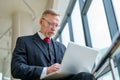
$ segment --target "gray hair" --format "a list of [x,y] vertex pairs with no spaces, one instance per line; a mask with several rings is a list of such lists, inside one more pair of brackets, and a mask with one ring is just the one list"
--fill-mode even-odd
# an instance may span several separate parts
[[43,18],[48,14],[55,15],[56,16],[60,16],[60,15],[57,10],[49,9],[47,10],[46,10],[43,12],[41,17]]

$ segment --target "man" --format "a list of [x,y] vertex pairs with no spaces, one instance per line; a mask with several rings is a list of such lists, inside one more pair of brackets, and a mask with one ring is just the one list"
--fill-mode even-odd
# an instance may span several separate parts
[[[13,52],[13,54],[11,64],[11,72],[13,77],[22,79],[23,80],[38,80],[46,75],[59,70],[60,66],[60,64],[64,55],[65,49],[66,49],[64,45],[59,42],[56,41],[51,38],[55,33],[55,32],[57,29],[59,24],[60,16],[56,11],[52,10],[47,10],[45,11],[44,11],[40,19],[40,23],[39,21],[41,27],[40,31],[33,35],[29,36],[27,36],[19,37],[17,40],[16,46]],[[95,80],[93,75],[92,75],[88,73],[80,73],[78,74],[64,79],[67,80],[80,80],[78,79],[85,80]]]

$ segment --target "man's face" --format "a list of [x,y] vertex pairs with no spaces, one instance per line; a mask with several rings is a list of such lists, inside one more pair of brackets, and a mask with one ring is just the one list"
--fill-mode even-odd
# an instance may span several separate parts
[[58,27],[59,23],[59,18],[61,17],[57,16],[54,15],[49,14],[47,15],[43,18],[40,20],[41,27],[41,31],[45,36],[50,37],[54,35]]

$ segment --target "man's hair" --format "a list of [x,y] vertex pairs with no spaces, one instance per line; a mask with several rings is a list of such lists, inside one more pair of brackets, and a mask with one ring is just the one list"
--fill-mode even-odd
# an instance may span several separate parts
[[41,17],[43,18],[48,14],[55,15],[56,16],[60,16],[60,15],[57,10],[49,9],[47,10],[46,10],[43,12]]

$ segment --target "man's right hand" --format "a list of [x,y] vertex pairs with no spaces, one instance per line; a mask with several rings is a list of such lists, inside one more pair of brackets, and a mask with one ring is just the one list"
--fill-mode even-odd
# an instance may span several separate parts
[[61,65],[58,63],[56,63],[52,65],[47,68],[47,74],[54,72],[59,70]]

